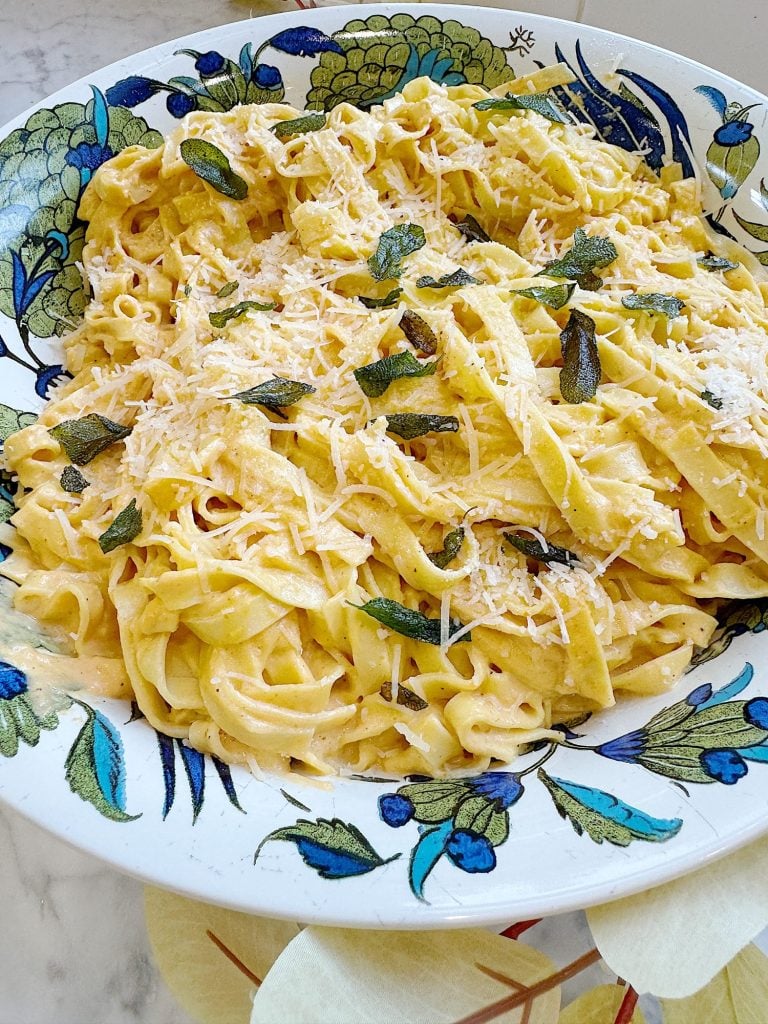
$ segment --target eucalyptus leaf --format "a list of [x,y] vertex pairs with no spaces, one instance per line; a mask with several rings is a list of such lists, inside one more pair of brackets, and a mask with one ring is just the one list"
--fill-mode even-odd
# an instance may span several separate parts
[[539,274],[557,278],[564,278],[574,280],[585,290],[597,290],[603,283],[602,279],[593,272],[607,266],[617,259],[618,253],[614,245],[608,238],[599,236],[587,236],[583,229],[577,227],[572,248],[559,258],[546,264],[544,268]]
[[716,255],[712,253],[711,253],[697,259],[697,264],[701,267],[710,271],[724,271],[736,269],[739,264],[721,256]]
[[458,268],[452,272],[444,275],[437,279],[430,275],[425,275],[418,278],[416,282],[416,287],[421,288],[428,288],[439,289],[459,287],[481,284],[482,282],[470,274],[462,268]]
[[398,286],[390,291],[382,298],[359,296],[360,301],[365,307],[370,309],[389,308],[396,305],[402,293],[403,289]]
[[491,238],[484,230],[473,216],[468,214],[459,222],[455,224],[456,228],[465,238],[468,242],[492,242]]
[[392,433],[406,440],[411,440],[431,432],[457,432],[459,428],[459,422],[457,417],[448,415],[422,414],[386,414],[387,426],[387,432]]
[[228,297],[238,290],[239,284],[235,281],[225,283],[216,293],[216,297],[220,298],[224,298]]
[[504,537],[510,544],[527,557],[546,564],[560,564],[570,568],[580,563],[577,555],[569,550],[553,544],[547,544],[546,548],[538,539],[509,532],[505,532]]
[[244,200],[248,193],[247,182],[233,170],[226,155],[214,145],[200,138],[185,139],[181,144],[180,153],[182,158],[195,174],[224,196],[236,200]]
[[60,483],[63,490],[70,493],[81,494],[90,484],[78,469],[73,466],[67,466],[63,471],[60,478]]
[[675,297],[662,293],[635,293],[622,298],[622,304],[626,309],[654,312],[663,315],[669,319],[679,316],[685,307],[685,303]]
[[595,333],[595,322],[586,314],[578,310],[572,310],[568,321],[560,336],[563,359],[563,367],[560,372],[559,379],[562,398],[568,403],[577,404],[590,400],[595,397],[600,380],[602,371]]
[[326,124],[326,115],[321,113],[310,113],[294,119],[281,121],[271,127],[270,131],[275,134],[278,139],[283,140],[292,136],[303,134],[324,128]]
[[553,122],[567,124],[572,123],[570,118],[555,100],[545,94],[525,94],[517,96],[507,93],[506,97],[490,97],[473,104],[473,108],[483,111],[518,111],[531,110]]
[[209,313],[209,320],[212,326],[219,329],[225,327],[228,322],[232,320],[236,320],[243,316],[249,311],[257,311],[264,312],[273,310],[277,307],[275,303],[264,303],[248,300],[244,300],[229,308],[222,310]]
[[125,426],[99,414],[94,413],[76,420],[67,420],[49,429],[49,434],[60,444],[70,461],[77,466],[86,465],[113,444],[128,437],[132,431],[132,427]]
[[125,544],[132,542],[141,532],[143,528],[142,513],[137,507],[135,498],[128,506],[119,513],[113,522],[99,538],[99,544],[102,550],[106,554]]
[[437,349],[437,339],[435,333],[429,325],[421,316],[410,309],[405,309],[399,322],[399,326],[409,342],[421,351],[430,355],[435,353]]
[[568,303],[576,287],[575,282],[551,287],[537,286],[513,291],[512,294],[521,295],[553,309],[560,309]]
[[[424,710],[429,706],[427,702],[412,690],[400,683],[398,686],[396,703],[409,709],[415,711]],[[393,692],[392,682],[388,681],[381,685],[380,693],[383,699],[388,702],[392,702]]]
[[402,261],[405,257],[422,248],[427,243],[423,227],[411,223],[397,224],[383,233],[380,238],[375,252],[367,261],[371,276],[377,281],[398,278],[402,272]]
[[[441,622],[439,618],[435,619],[429,618],[419,611],[407,608],[398,602],[385,598],[374,598],[361,606],[353,605],[395,632],[415,640],[439,646],[441,642]],[[449,618],[448,639],[463,628],[463,624],[457,619]],[[465,633],[460,640],[467,641],[471,639],[471,633]]]
[[264,382],[246,391],[234,394],[231,398],[236,399],[247,405],[254,404],[277,410],[293,405],[307,395],[315,392],[316,388],[312,385],[275,376],[271,379]]
[[409,352],[402,352],[387,357],[354,370],[355,379],[366,396],[371,397],[379,397],[386,392],[391,383],[398,380],[408,378],[421,378],[427,376],[434,375],[437,365],[437,361],[419,361]]
[[444,539],[442,551],[427,554],[429,559],[437,568],[444,569],[458,556],[464,540],[465,532],[462,527],[459,527],[448,533]]

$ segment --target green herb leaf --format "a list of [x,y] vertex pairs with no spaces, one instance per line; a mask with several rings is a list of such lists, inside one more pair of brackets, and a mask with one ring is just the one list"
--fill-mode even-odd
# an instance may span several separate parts
[[618,253],[612,242],[607,238],[599,236],[593,237],[587,236],[583,229],[579,228],[575,230],[573,247],[558,259],[547,263],[539,275],[575,280],[584,290],[597,290],[604,282],[593,271],[605,267],[617,259]]
[[405,309],[399,322],[399,326],[409,342],[421,351],[430,355],[435,353],[437,349],[437,339],[435,333],[429,325],[421,316],[410,309]]
[[194,172],[199,177],[220,193],[231,199],[244,200],[248,193],[247,182],[233,170],[226,155],[214,145],[200,138],[185,139],[181,144],[180,151],[182,159]]
[[397,278],[402,272],[401,261],[408,255],[422,248],[427,243],[423,227],[410,223],[396,225],[382,234],[375,252],[367,261],[370,273],[374,280],[380,281]]
[[473,104],[474,108],[483,111],[509,111],[532,110],[553,122],[568,124],[572,123],[571,119],[553,99],[545,94],[531,94],[516,96],[508,93],[504,98],[490,97]]
[[82,493],[90,484],[75,466],[67,466],[63,471],[60,478],[60,483],[63,490],[70,493]]
[[283,120],[272,126],[270,130],[275,134],[278,139],[283,140],[288,137],[306,133],[324,128],[326,124],[326,115],[321,113],[312,113],[290,120]]
[[431,432],[457,432],[459,428],[459,422],[456,416],[421,414],[387,414],[385,417],[387,421],[387,432],[395,434],[406,440],[411,440]]
[[224,298],[228,297],[238,290],[239,283],[234,281],[233,282],[229,282],[222,286],[216,293],[216,297],[220,298]]
[[293,405],[307,395],[315,392],[316,388],[311,385],[276,376],[246,391],[232,395],[231,399],[236,399],[247,405],[252,404],[264,406],[271,409],[279,409]]
[[417,360],[409,351],[395,354],[354,370],[355,379],[367,397],[378,397],[384,394],[391,383],[397,380],[407,378],[419,378],[434,375],[438,361],[425,362]]
[[143,528],[142,513],[137,507],[135,498],[127,507],[121,511],[110,526],[99,538],[100,547],[105,554],[110,552],[118,547],[131,542],[140,534]]
[[80,419],[64,421],[48,431],[60,444],[70,461],[77,466],[86,465],[113,444],[128,437],[132,431],[132,427],[127,427],[98,414],[91,414]]
[[270,311],[276,308],[276,303],[261,303],[249,300],[245,300],[238,303],[234,306],[220,311],[213,312],[209,314],[209,320],[212,326],[220,329],[225,327],[230,320],[237,319],[241,317],[250,310],[257,311]]
[[685,307],[685,303],[675,297],[662,293],[635,293],[622,298],[622,305],[626,308],[632,310],[641,310],[659,313],[670,319],[677,318]]
[[698,259],[697,264],[703,268],[711,271],[728,270],[732,270],[737,268],[739,264],[721,256],[716,255],[712,253],[708,254]]
[[185,297],[189,297],[191,293],[191,287],[189,283],[185,284],[183,289],[183,293]]
[[459,287],[482,283],[479,279],[475,278],[462,268],[459,268],[451,273],[443,275],[437,279],[430,275],[420,276],[416,282],[416,287],[421,288],[432,288],[437,289]]
[[723,408],[723,401],[721,398],[717,397],[709,390],[705,390],[700,393],[700,397],[713,408],[719,410]]
[[601,365],[595,335],[595,322],[589,316],[578,310],[573,310],[566,325],[560,336],[564,364],[559,376],[561,395],[566,402],[576,404],[590,400],[595,397],[601,376]]
[[404,289],[397,287],[388,292],[383,298],[374,298],[363,296],[359,296],[360,300],[365,307],[371,309],[388,308],[396,305]]
[[576,287],[575,283],[571,283],[549,287],[534,287],[516,290],[512,293],[521,295],[534,300],[553,309],[560,309],[568,303]]
[[[409,638],[439,646],[441,642],[441,626],[440,619],[428,618],[420,612],[410,609],[395,601],[384,598],[375,598],[361,606],[353,605],[378,621],[391,630]],[[448,632],[449,638],[463,627],[459,620],[450,618]],[[461,641],[470,640],[470,632],[462,636]]]
[[[415,711],[424,710],[429,706],[427,702],[413,691],[399,683],[396,703],[409,709]],[[388,702],[392,702],[392,682],[386,682],[381,685],[380,693],[383,699]]]
[[448,533],[444,539],[443,548],[441,551],[428,554],[429,560],[437,567],[444,570],[458,555],[463,543],[465,533],[464,528],[460,527]]
[[575,553],[556,545],[547,543],[546,550],[542,543],[533,537],[526,536],[510,532],[505,532],[504,537],[510,544],[527,557],[546,564],[554,563],[563,565],[569,568],[579,564],[579,558]]
[[486,233],[475,218],[471,215],[466,215],[463,220],[455,224],[458,231],[464,236],[468,243],[473,242],[488,242],[492,241],[491,237]]

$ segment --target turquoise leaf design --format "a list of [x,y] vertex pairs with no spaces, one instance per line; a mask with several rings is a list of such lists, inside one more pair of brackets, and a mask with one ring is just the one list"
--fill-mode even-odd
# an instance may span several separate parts
[[713,693],[711,697],[706,701],[698,706],[698,711],[700,712],[728,701],[739,694],[751,684],[754,674],[754,669],[751,663],[747,662],[741,672],[731,681],[723,687]]
[[681,819],[661,819],[653,817],[631,806],[609,793],[548,775],[543,769],[539,769],[537,776],[547,789],[561,817],[570,821],[578,835],[585,833],[599,845],[604,841],[619,846],[628,846],[634,839],[660,843],[669,840],[678,833],[683,823]]
[[274,841],[293,841],[304,862],[318,872],[321,878],[328,879],[346,878],[365,874],[398,858],[400,854],[384,860],[355,826],[336,819],[320,819],[314,822],[300,818],[295,825],[277,829],[263,839],[254,855],[254,864],[266,842]]
[[134,820],[138,815],[128,815],[125,809],[125,768],[122,742],[119,733],[102,713],[81,703],[77,702],[86,712],[88,716],[69,753],[65,763],[65,776],[71,790],[82,799],[90,803],[105,817],[120,822]]
[[412,851],[409,867],[409,881],[412,892],[419,900],[424,900],[423,891],[425,883],[429,875],[445,851],[446,844],[454,828],[453,820],[447,820],[437,827],[424,830],[417,844]]

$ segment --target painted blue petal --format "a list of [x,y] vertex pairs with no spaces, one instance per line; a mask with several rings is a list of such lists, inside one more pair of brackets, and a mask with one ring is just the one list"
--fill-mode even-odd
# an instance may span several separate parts
[[28,309],[41,290],[48,281],[55,276],[55,271],[49,270],[41,274],[30,282],[27,287],[24,297],[24,301],[25,309]]
[[307,26],[299,26],[299,27],[287,29],[270,38],[269,43],[272,47],[292,55],[305,56],[315,56],[321,52],[330,51],[342,53],[343,51],[339,43],[332,39],[325,33],[316,28]]
[[743,691],[752,681],[754,674],[754,670],[752,664],[747,662],[741,672],[730,682],[715,692],[709,700],[698,706],[697,712],[701,711],[707,708],[719,705],[735,697]]
[[200,752],[184,744],[181,740],[177,740],[177,745],[181,755],[189,784],[193,810],[193,825],[203,807],[205,782],[205,758]]
[[704,96],[721,117],[724,117],[727,106],[727,101],[725,96],[722,91],[714,87],[701,85],[693,90],[700,95]]
[[431,76],[439,53],[438,49],[430,49],[421,59],[419,69],[420,75],[427,76]]
[[98,143],[102,146],[106,146],[108,140],[109,130],[109,118],[106,100],[103,94],[98,88],[91,86],[93,94],[93,110],[92,117]]
[[253,68],[252,44],[248,41],[241,49],[239,55],[238,62],[246,81],[250,80]]
[[423,832],[411,855],[409,867],[409,878],[410,886],[414,894],[418,899],[423,900],[423,888],[427,878],[445,851],[445,847],[449,837],[453,831],[453,821],[449,819],[436,827],[427,829]]
[[466,78],[462,73],[456,72],[451,72],[443,77],[441,83],[446,86],[452,86],[464,84],[466,83]]
[[553,776],[552,780],[572,797],[611,821],[630,828],[642,838],[660,840],[668,838],[676,834],[682,826],[681,819],[662,819],[656,818],[625,803],[617,797],[601,790],[576,784]]
[[20,669],[4,661],[0,661],[0,700],[10,700],[22,693],[26,692],[28,687],[26,674]]
[[167,88],[163,83],[141,76],[131,76],[119,81],[106,90],[106,98],[109,105],[113,106],[134,107],[146,101],[160,90]]
[[372,870],[372,864],[367,860],[363,860],[346,853],[331,849],[313,840],[306,838],[300,838],[296,840],[297,848],[304,861],[318,872],[322,878],[328,879],[352,877],[366,873]]
[[618,73],[638,86],[662,111],[670,129],[673,146],[673,159],[681,165],[683,177],[694,177],[694,171],[690,156],[691,148],[690,134],[686,120],[681,110],[670,94],[643,76],[625,69],[619,69]]
[[509,772],[487,772],[470,780],[468,784],[474,793],[485,797],[490,800],[495,801],[499,810],[507,809],[519,800],[525,790],[517,774]]
[[768,763],[768,746],[760,745],[752,747],[735,749],[737,753],[746,760],[762,763]]
[[112,807],[125,811],[125,771],[122,741],[118,731],[102,713],[96,710],[93,726],[93,759],[97,783],[104,797]]
[[61,365],[51,365],[40,369],[37,373],[35,384],[35,391],[39,397],[46,399],[51,386],[58,378],[65,379],[71,376]]
[[27,274],[23,263],[18,253],[12,250],[11,252],[13,268],[13,273],[12,284],[14,308],[17,317],[20,317],[25,311],[23,304],[27,281]]
[[0,543],[0,563],[9,557],[12,552],[12,548],[5,544]]
[[50,239],[57,243],[61,248],[61,252],[59,258],[62,260],[66,259],[69,253],[69,240],[66,235],[59,231],[51,228],[46,234],[46,239]]
[[231,771],[229,765],[212,755],[211,759],[227,796],[231,804],[244,813],[245,812],[239,802],[232,778]]
[[167,817],[174,803],[176,774],[175,767],[175,753],[173,740],[164,734],[156,732],[163,774],[164,790],[163,820]]
[[644,729],[638,729],[604,743],[595,748],[596,753],[612,760],[627,763],[636,763],[639,757],[644,751],[647,745],[648,735]]

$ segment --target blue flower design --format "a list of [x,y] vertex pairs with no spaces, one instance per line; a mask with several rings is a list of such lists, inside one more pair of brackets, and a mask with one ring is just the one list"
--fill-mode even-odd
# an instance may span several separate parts
[[745,703],[744,710],[744,715],[745,719],[749,724],[761,729],[768,730],[768,698],[762,697],[757,697]]
[[607,758],[624,763],[637,763],[638,759],[645,750],[648,736],[644,729],[638,729],[598,746],[595,752]]
[[523,794],[524,788],[517,774],[509,772],[487,772],[469,781],[469,788],[476,794],[496,803],[496,810],[506,810],[518,801]]
[[150,99],[163,85],[155,80],[140,76],[129,76],[128,78],[121,80],[106,90],[106,98],[109,105],[133,108]]
[[314,56],[327,50],[341,54],[343,50],[339,43],[317,28],[306,26],[301,26],[285,30],[271,37],[267,44],[276,49],[292,55],[301,56]]
[[415,811],[413,802],[408,798],[397,793],[383,795],[379,799],[379,810],[382,820],[391,827],[397,828],[405,825],[413,818]]
[[192,111],[196,109],[196,102],[194,97],[182,92],[174,92],[169,95],[166,100],[166,105],[167,109],[171,115],[177,118],[182,118]]
[[68,152],[65,158],[66,164],[81,170],[95,171],[105,162],[113,157],[114,153],[109,146],[96,143],[81,142],[75,149]]
[[282,83],[282,78],[279,69],[273,66],[265,64],[259,64],[253,69],[252,80],[258,87],[272,89],[279,87]]
[[697,707],[706,702],[712,697],[713,691],[712,685],[707,683],[699,686],[689,693],[685,700],[688,705],[692,707]]
[[37,372],[35,386],[35,391],[39,397],[46,399],[50,389],[56,381],[69,379],[70,375],[61,365],[52,365],[43,367]]
[[714,139],[720,145],[728,148],[740,145],[746,142],[752,135],[754,127],[750,122],[735,120],[729,121],[717,128],[714,133]]
[[0,700],[8,701],[26,692],[28,687],[26,674],[21,670],[6,662],[0,660]]
[[743,757],[735,750],[706,750],[701,753],[700,758],[701,764],[705,772],[713,779],[725,785],[733,785],[746,775],[748,771],[748,767]]
[[487,837],[464,829],[458,829],[453,831],[449,837],[445,847],[445,852],[451,861],[459,868],[468,873],[487,873],[493,870],[496,866],[497,861],[494,849]]
[[195,62],[195,68],[202,76],[210,76],[218,74],[225,66],[226,60],[223,55],[215,51],[209,51],[199,54]]

